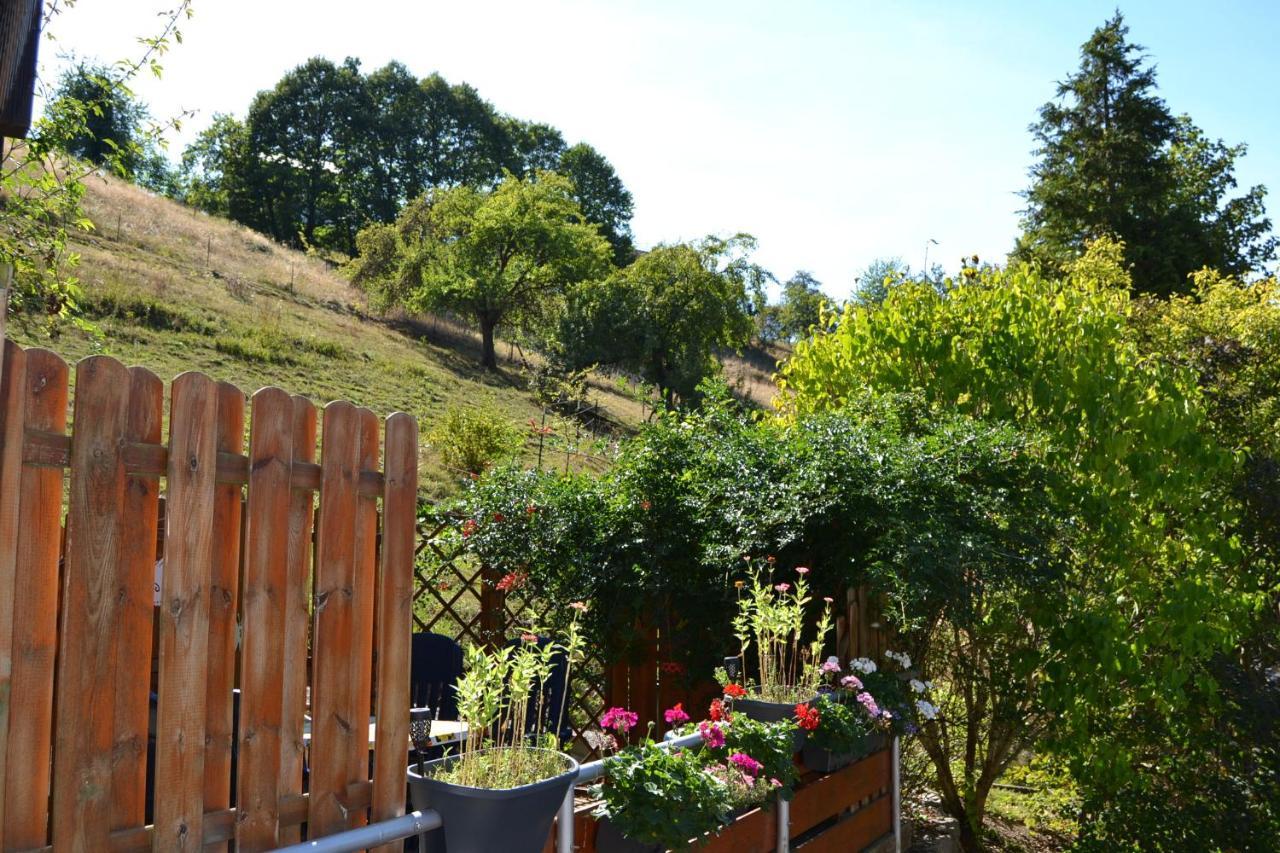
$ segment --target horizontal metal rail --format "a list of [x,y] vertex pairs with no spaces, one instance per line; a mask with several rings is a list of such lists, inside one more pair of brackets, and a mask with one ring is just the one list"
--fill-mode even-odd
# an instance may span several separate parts
[[[425,812],[411,812],[404,816],[312,840],[279,848],[275,853],[350,853],[434,830],[444,825],[438,813],[427,808]],[[569,789],[559,810],[559,824],[556,835],[556,853],[573,853],[573,788]],[[589,783],[604,775],[604,758],[578,766],[575,785]],[[679,738],[668,738],[657,745],[661,749],[682,749],[702,744],[704,738],[696,732]],[[785,844],[785,826],[780,825],[777,838]]]
[[440,815],[433,810],[415,811],[398,818],[280,848],[276,853],[351,853],[427,832],[443,826]]

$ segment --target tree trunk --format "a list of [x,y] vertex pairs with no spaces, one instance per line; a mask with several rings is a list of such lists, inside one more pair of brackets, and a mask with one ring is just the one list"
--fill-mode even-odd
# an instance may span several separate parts
[[489,316],[483,314],[479,317],[482,337],[482,356],[481,363],[484,368],[491,370],[497,370],[496,353],[494,339],[494,333],[497,322]]

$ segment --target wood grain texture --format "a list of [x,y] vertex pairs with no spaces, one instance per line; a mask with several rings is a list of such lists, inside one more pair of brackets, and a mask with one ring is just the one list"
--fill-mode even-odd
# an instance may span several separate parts
[[20,520],[20,484],[22,472],[22,443],[25,427],[26,352],[8,340],[0,344],[0,849],[3,849],[3,830],[6,812],[5,788],[11,706],[16,697],[12,691],[14,610],[16,590],[18,546],[17,538]]
[[[209,600],[209,626],[206,707],[206,748],[204,762],[204,808],[210,810],[230,807],[232,753],[235,736],[233,729],[233,691],[236,673],[236,652],[243,490],[239,484],[217,483],[214,487],[212,553]],[[242,392],[233,385],[220,381],[217,386],[216,453],[239,455],[243,445],[245,400]],[[227,849],[225,844],[213,846],[211,853]]]
[[863,800],[888,789],[891,782],[890,751],[881,750],[831,774],[816,779],[798,791],[791,807],[791,830],[793,836],[797,836],[824,821],[850,808]]
[[[6,850],[39,847],[47,842],[53,729],[53,695],[58,634],[59,563],[62,528],[63,471],[24,465],[19,492],[21,500],[17,545],[13,639],[12,696],[16,699],[9,721],[8,764],[4,791],[5,815],[1,833]],[[27,350],[25,385],[25,417],[27,426],[61,434],[66,426],[69,368],[61,358],[46,349]]]
[[320,496],[316,561],[313,648],[312,732],[309,815],[308,826],[309,838],[330,834],[345,829],[353,807],[345,799],[354,742],[367,740],[366,720],[351,719],[353,683],[348,670],[354,649],[355,526],[358,464],[361,449],[359,411],[349,403],[339,401],[326,405],[323,418],[322,481]]
[[237,806],[237,849],[250,852],[272,849],[279,845],[278,795],[283,717],[284,670],[289,547],[290,473],[293,456],[293,400],[280,388],[263,388],[252,399],[249,489],[246,515],[243,604],[244,620],[241,720]]
[[[377,724],[370,820],[376,821],[390,820],[405,813],[405,759],[408,749],[409,676],[411,660],[412,605],[414,581],[413,572],[417,509],[417,422],[408,414],[397,413],[390,416],[385,424],[383,521],[381,564],[378,578],[376,708]],[[379,847],[379,853],[395,853],[403,849],[403,840]]]
[[110,829],[111,811],[115,660],[117,622],[118,556],[121,538],[130,534],[121,525],[126,479],[119,446],[126,427],[130,379],[127,369],[115,359],[97,355],[80,361],[76,369],[72,456],[58,655],[56,723],[53,783],[53,845],[60,851],[94,851],[105,848]]
[[[281,735],[278,792],[281,799],[302,793],[304,751],[303,728],[309,670],[308,657],[312,592],[311,570],[314,548],[312,534],[315,516],[313,492],[297,487],[295,482],[289,497],[287,579],[284,603],[285,629],[283,644],[282,731]],[[292,396],[292,467],[314,464],[316,450],[317,420],[315,407],[304,397]],[[280,844],[291,844],[300,840],[299,826],[288,824],[280,829]]]
[[[150,697],[154,619],[154,582],[160,481],[149,477],[127,477],[122,522],[128,533],[119,541],[118,616],[115,656],[117,672],[121,674],[115,685],[115,754],[113,766],[112,830],[145,824],[147,752],[150,717]],[[130,398],[124,440],[157,443],[161,438],[163,415],[163,382],[144,368],[134,367],[129,370]]]
[[892,830],[892,797],[882,796],[797,848],[805,853],[843,853],[862,850]]
[[200,849],[202,836],[206,710],[205,705],[208,678],[209,604],[212,567],[216,448],[218,420],[218,387],[207,376],[186,372],[172,381],[166,511],[165,564],[162,578],[159,629],[159,674],[156,740],[156,792],[153,849],[159,851]]
[[[356,726],[369,719],[372,709],[373,658],[378,538],[378,502],[377,498],[357,494],[354,520],[353,645],[349,674],[351,680],[350,717]],[[361,407],[357,412],[360,432],[358,470],[377,469],[379,460],[380,440],[380,419],[370,410]],[[363,742],[358,737],[352,739],[347,781],[370,778],[368,739]],[[355,827],[367,823],[367,812],[361,810],[351,812],[348,827]]]

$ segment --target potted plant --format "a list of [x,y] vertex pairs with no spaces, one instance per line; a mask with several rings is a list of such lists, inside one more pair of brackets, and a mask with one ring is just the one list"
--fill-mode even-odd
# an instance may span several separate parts
[[726,781],[707,771],[697,750],[665,749],[648,739],[639,745],[622,750],[606,759],[607,780],[598,790],[601,802],[595,813],[599,823],[596,845],[600,853],[643,853],[687,848],[692,840],[719,830],[731,821],[731,796]]
[[821,694],[814,707],[818,722],[810,732],[801,753],[804,766],[811,771],[830,773],[879,748],[877,733],[887,727],[887,723],[871,717],[861,705],[852,700],[846,691]]
[[[831,599],[827,598],[813,637],[806,643],[803,638],[806,609],[811,600],[808,592],[807,567],[797,567],[795,582],[773,582],[771,573],[758,570],[752,573],[750,583],[740,582],[738,608],[733,624],[744,664],[751,660],[747,654],[753,649],[758,681],[744,678],[741,684],[735,682],[724,669],[716,671],[734,708],[759,722],[773,722],[795,718],[799,704],[809,705],[817,699],[823,676],[820,660],[822,648],[832,628]],[[795,733],[796,751],[800,750],[805,738],[805,728],[797,728]]]
[[543,849],[558,807],[578,777],[578,763],[559,749],[556,733],[561,730],[565,708],[545,708],[546,692],[557,655],[564,655],[566,684],[573,664],[583,659],[583,644],[574,615],[563,643],[538,644],[538,636],[526,633],[524,645],[493,650],[468,649],[464,673],[457,685],[459,718],[467,724],[467,736],[458,753],[409,766],[408,777],[414,808],[437,810],[444,825],[426,836],[426,849],[435,853],[468,853],[501,850],[511,853],[538,853]]
[[[599,822],[595,846],[602,853],[639,853],[684,848],[699,838],[729,826],[737,814],[765,803],[771,794],[794,784],[790,726],[780,723],[764,724],[739,715],[730,719],[721,708],[712,718],[693,725],[680,704],[664,712],[667,723],[675,726],[674,735],[700,733],[701,748],[669,750],[647,738],[640,744],[606,758],[607,776],[596,791],[602,802],[594,814]],[[636,715],[611,708],[601,723],[625,736]]]

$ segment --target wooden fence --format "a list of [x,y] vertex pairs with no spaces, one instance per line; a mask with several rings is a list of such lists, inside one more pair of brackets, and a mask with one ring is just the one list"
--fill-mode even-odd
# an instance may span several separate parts
[[[322,410],[322,453],[316,457],[317,411],[306,399],[267,387],[252,396],[195,372],[174,379],[166,411],[163,382],[152,373],[97,355],[76,364],[71,429],[67,430],[70,369],[56,354],[6,343],[0,373],[0,850],[223,850],[260,850],[323,834],[404,813],[418,426],[402,412],[381,423],[371,411],[336,401]],[[378,720],[372,772],[365,723],[373,712]],[[303,730],[309,694],[313,727],[309,747]],[[164,529],[157,531],[160,495],[164,495]]]

